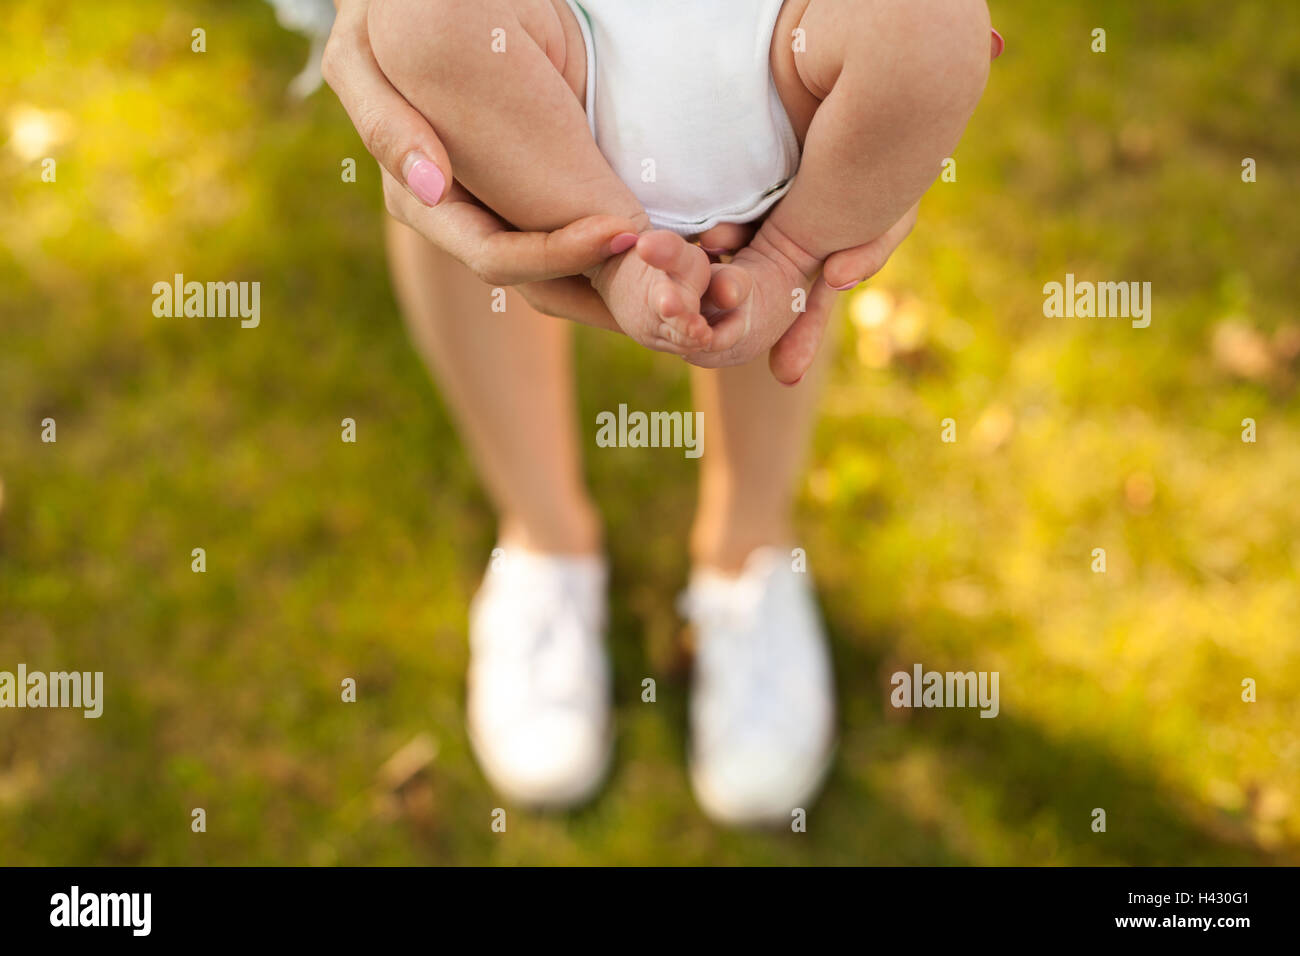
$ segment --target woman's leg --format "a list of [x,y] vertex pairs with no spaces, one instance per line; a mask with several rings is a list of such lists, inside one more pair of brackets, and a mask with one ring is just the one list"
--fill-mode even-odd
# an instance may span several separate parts
[[762,359],[743,366],[694,372],[698,408],[703,411],[706,442],[702,463],[699,510],[692,537],[694,568],[683,605],[695,633],[690,715],[689,775],[696,798],[705,812],[722,823],[789,823],[792,812],[814,800],[828,765],[834,738],[834,687],[828,646],[808,574],[797,573],[788,549],[793,543],[791,509],[831,348],[828,341],[803,384],[792,389],[776,384]]
[[537,314],[514,290],[508,290],[504,314],[490,310],[492,291],[464,267],[404,225],[388,219],[389,262],[397,295],[417,348],[438,381],[500,517],[502,542],[546,553],[595,554],[602,548],[599,519],[583,481],[573,383],[570,324]]
[[582,478],[570,348],[571,324],[535,313],[515,292],[508,293],[505,313],[491,311],[492,290],[409,228],[389,219],[388,246],[394,284],[415,343],[440,384],[500,517],[503,560],[493,560],[470,608],[466,727],[477,758],[489,782],[507,799],[532,805],[569,806],[591,797],[604,777],[611,753],[610,674],[604,643],[606,576],[599,523]]
[[718,370],[692,369],[696,409],[703,412],[707,439],[701,469],[697,514],[692,532],[691,549],[694,566],[738,573],[753,550],[768,545],[787,546],[793,543],[792,508],[833,344],[832,332],[803,382],[794,389],[775,382],[764,360]]

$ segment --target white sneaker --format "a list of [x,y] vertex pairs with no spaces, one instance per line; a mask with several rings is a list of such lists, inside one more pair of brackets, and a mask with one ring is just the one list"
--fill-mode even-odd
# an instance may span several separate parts
[[495,556],[470,609],[470,662],[468,680],[468,733],[483,772],[498,791],[514,801],[533,806],[559,807],[577,804],[593,795],[607,771],[612,748],[609,666],[604,645],[607,569],[602,557],[542,554],[502,547]]
[[739,578],[710,571],[696,571],[681,601],[681,610],[694,626],[696,640],[691,715],[690,778],[700,805],[713,818],[729,824],[789,823],[793,809],[807,806],[817,793],[829,764],[834,740],[834,692],[827,643],[807,575],[791,570],[789,553],[766,547],[752,552]]

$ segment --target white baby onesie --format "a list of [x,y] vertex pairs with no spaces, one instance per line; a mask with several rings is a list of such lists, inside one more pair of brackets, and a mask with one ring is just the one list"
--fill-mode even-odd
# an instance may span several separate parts
[[770,73],[770,44],[783,0],[568,0],[581,26],[587,54],[586,108],[592,132],[602,153],[646,209],[654,226],[684,235],[697,234],[720,223],[752,221],[765,213],[786,193],[799,164],[799,145]]

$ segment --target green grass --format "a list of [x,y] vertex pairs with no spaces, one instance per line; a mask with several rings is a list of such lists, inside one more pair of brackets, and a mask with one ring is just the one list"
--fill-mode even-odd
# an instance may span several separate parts
[[[55,4],[10,0],[0,41],[0,104],[62,114],[65,138],[30,157],[12,140],[0,150],[0,668],[104,670],[108,702],[98,722],[67,711],[0,711],[0,863],[794,863],[1085,864],[1300,863],[1300,413],[1286,340],[1296,332],[1300,102],[1300,10],[1285,4],[992,4],[1009,46],[958,154],[958,182],[933,188],[914,236],[840,322],[842,343],[801,502],[801,531],[834,641],[842,715],[838,762],[805,834],[732,832],[710,825],[693,805],[683,770],[686,686],[671,599],[683,583],[695,464],[648,449],[587,454],[612,546],[619,755],[607,792],[585,811],[556,817],[511,810],[506,835],[490,832],[495,797],[470,758],[462,721],[466,607],[493,541],[493,520],[444,407],[407,342],[385,277],[377,174],[331,93],[295,105],[282,92],[307,51],[257,2]],[[614,407],[685,408],[690,400],[683,366],[608,335],[579,333],[582,423],[594,450],[595,412]],[[888,674],[913,663],[1001,672],[1002,714],[891,709]],[[244,331],[232,320],[154,318],[150,286],[175,274],[262,281],[262,327]],[[1154,323],[1042,317],[1042,285],[1065,276],[1153,282]],[[421,732],[439,744],[433,765],[395,795],[376,782],[380,765]],[[1273,353],[1271,372],[1245,375],[1214,333],[1229,318],[1246,324]],[[658,679],[658,704],[640,703],[642,677]],[[57,182],[41,183],[39,157],[57,157]],[[341,418],[358,421],[358,444],[339,442]],[[340,182],[342,158],[358,159],[359,183]],[[1095,26],[1107,28],[1109,53],[1089,52]],[[358,680],[359,701],[339,702],[342,678]],[[191,808],[207,809],[207,833],[190,833]],[[193,27],[207,29],[207,54],[189,52]],[[193,547],[207,549],[207,574],[190,573]],[[1094,547],[1107,549],[1107,574],[1088,570]],[[1258,183],[1240,181],[1244,156],[1258,160]],[[44,417],[57,419],[58,443],[39,441]],[[940,421],[956,419],[959,442],[940,442]],[[1257,419],[1258,443],[1239,440],[1244,417]],[[1092,808],[1107,810],[1107,833],[1091,832]],[[1257,680],[1258,702],[1241,702],[1244,677]]]

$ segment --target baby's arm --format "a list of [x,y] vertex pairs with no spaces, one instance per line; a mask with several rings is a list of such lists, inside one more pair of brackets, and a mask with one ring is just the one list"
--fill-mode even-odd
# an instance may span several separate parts
[[[581,101],[586,79],[585,51],[577,22],[565,4],[544,0],[373,0],[369,17],[371,49],[388,79],[436,128],[456,169],[457,179],[473,194],[518,229],[550,232],[588,215],[623,215],[649,229],[648,215],[601,154],[589,130]],[[700,312],[700,300],[710,278],[707,255],[674,235],[643,234],[636,249],[613,257],[588,275],[622,329],[636,340],[652,348],[683,354],[712,344],[712,331]]]

